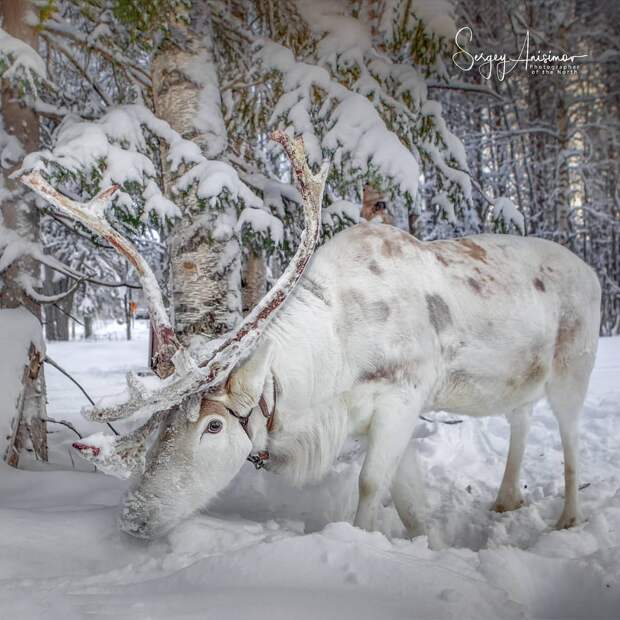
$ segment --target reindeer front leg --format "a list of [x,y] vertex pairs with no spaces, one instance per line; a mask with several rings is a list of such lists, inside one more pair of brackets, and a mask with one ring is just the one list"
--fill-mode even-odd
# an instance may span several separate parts
[[401,460],[407,448],[420,412],[421,400],[418,394],[400,390],[395,386],[395,393],[382,396],[377,401],[368,434],[368,451],[359,477],[359,502],[354,524],[363,529],[370,531],[376,530],[379,506],[383,497],[390,487]]

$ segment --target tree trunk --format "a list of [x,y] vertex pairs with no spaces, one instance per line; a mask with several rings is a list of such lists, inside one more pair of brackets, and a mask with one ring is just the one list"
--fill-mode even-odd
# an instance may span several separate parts
[[[22,452],[29,440],[37,458],[47,461],[47,450],[45,414],[45,390],[42,363],[44,353],[32,341],[24,360],[24,370],[15,405],[12,425],[13,429],[4,458],[13,466],[17,466]],[[0,205],[2,217],[0,224],[16,232],[27,241],[37,241],[39,233],[39,222],[38,211],[33,202],[33,195],[18,183],[8,177],[18,162],[11,162],[10,168],[0,169],[0,186],[6,190],[1,193],[4,199]],[[24,153],[37,149],[39,145],[39,123],[36,113],[19,103],[17,93],[13,92],[8,82],[3,81],[0,108],[4,130],[15,137],[21,145]],[[40,325],[42,308],[24,294],[17,280],[20,273],[29,272],[33,277],[39,278],[39,266],[33,259],[19,259],[0,275],[0,308],[9,309],[24,307],[37,318]],[[26,22],[25,16],[32,8],[28,0],[15,0],[0,3],[0,18],[5,31],[36,49],[37,43],[36,32]]]
[[93,323],[93,319],[92,315],[86,315],[88,316],[84,316],[84,338],[87,339],[91,337],[92,337],[93,333],[92,325]]
[[[45,333],[47,341],[68,341],[70,332],[70,320],[69,315],[73,308],[74,294],[71,294],[54,304],[49,304],[44,307],[45,327]],[[59,294],[67,291],[69,284],[66,278],[56,279],[55,277],[57,273],[49,267],[45,265],[44,270],[44,285],[43,290],[44,294],[50,296]]]
[[246,314],[251,311],[266,293],[266,264],[264,254],[251,249],[245,264],[243,279],[243,312]]
[[[229,331],[241,317],[240,280],[240,248],[234,225],[236,215],[200,203],[195,189],[184,195],[173,195],[171,190],[176,176],[164,165],[164,181],[168,195],[180,208],[182,215],[168,239],[171,306],[175,329],[181,341],[185,342],[195,333],[217,336]],[[215,136],[199,126],[197,113],[201,104],[201,86],[188,76],[190,66],[199,63],[202,71],[208,73],[216,81],[216,62],[208,33],[203,39],[196,39],[187,27],[179,23],[175,27],[178,32],[165,43],[155,56],[152,63],[152,75],[155,110],[158,116],[166,121],[185,138],[197,143],[205,156],[214,157],[220,154],[226,136]],[[221,118],[219,102],[210,113]]]
[[126,327],[126,338],[129,342],[132,338],[132,300],[131,289],[127,288],[124,298],[124,304]]

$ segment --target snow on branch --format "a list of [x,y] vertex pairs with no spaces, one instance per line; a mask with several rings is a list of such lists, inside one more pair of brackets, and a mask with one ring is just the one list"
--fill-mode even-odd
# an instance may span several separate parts
[[47,82],[47,75],[45,62],[34,49],[23,41],[12,36],[0,27],[0,77],[14,83],[25,83],[28,91],[36,96],[38,92],[37,84]]
[[508,229],[512,223],[523,236],[525,233],[525,224],[523,215],[509,198],[503,197],[498,197],[494,202],[493,215],[494,219],[502,221]]
[[[348,157],[351,169],[366,169],[369,164],[373,165],[385,176],[391,179],[400,190],[414,198],[417,192],[419,169],[415,156],[403,145],[398,136],[389,130],[369,99],[348,89],[332,79],[325,68],[307,63],[297,62],[289,49],[272,42],[264,42],[259,55],[265,67],[276,70],[283,74],[285,90],[272,114],[271,123],[275,124],[279,117],[284,117],[303,138],[308,147],[309,160],[317,164],[322,158],[322,149],[333,152],[335,165],[343,164]],[[322,139],[316,135],[311,115],[315,87],[326,93],[322,116],[328,113],[333,124]]]
[[[281,73],[284,93],[279,98],[270,120],[272,124],[283,121],[303,135],[312,161],[319,161],[324,150],[333,154],[334,165],[352,182],[371,175],[395,197],[400,194],[411,202],[416,198],[421,163],[430,164],[446,189],[448,198],[455,207],[459,204],[472,205],[471,186],[464,145],[447,127],[440,104],[427,99],[428,91],[425,77],[412,64],[393,60],[390,54],[375,49],[367,20],[349,15],[346,6],[318,0],[300,5],[301,14],[320,39],[312,56],[298,62],[290,49],[268,40],[259,43],[259,57],[265,70]],[[449,2],[441,1],[436,4],[420,0],[414,3],[386,2],[383,8],[389,12],[390,7],[399,11],[398,24],[403,32],[413,32],[421,22],[430,30],[436,57],[445,37],[454,30],[453,7]]]
[[[260,206],[261,201],[240,179],[233,167],[226,163],[206,159],[196,143],[181,137],[168,123],[157,117],[143,105],[133,104],[112,107],[100,118],[94,121],[87,121],[68,115],[55,132],[53,150],[44,150],[29,154],[22,163],[22,172],[40,168],[51,178],[64,182],[67,177],[84,179],[90,188],[95,183],[96,189],[113,184],[120,186],[114,205],[139,216],[145,223],[153,213],[161,222],[181,215],[177,206],[161,192],[158,182],[158,171],[153,161],[159,150],[153,139],[160,140],[167,145],[167,161],[172,172],[186,170],[178,179],[173,191],[186,192],[196,183],[198,197],[206,202],[215,201],[228,194],[233,200],[243,200],[247,205]],[[136,201],[141,209],[135,214]]]

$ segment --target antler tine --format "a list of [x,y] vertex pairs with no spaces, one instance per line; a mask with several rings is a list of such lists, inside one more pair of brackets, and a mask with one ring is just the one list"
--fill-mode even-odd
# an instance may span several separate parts
[[187,359],[174,359],[177,353],[182,350],[165,309],[159,285],[150,267],[132,243],[116,231],[105,218],[104,209],[119,189],[119,185],[114,185],[102,191],[88,203],[77,202],[62,194],[54,188],[36,170],[21,176],[19,180],[55,207],[63,214],[80,223],[105,239],[121,254],[126,258],[135,269],[143,289],[156,338],[159,344],[154,360],[154,367],[157,374],[163,379],[175,372],[175,360],[182,371],[186,372],[188,368]]

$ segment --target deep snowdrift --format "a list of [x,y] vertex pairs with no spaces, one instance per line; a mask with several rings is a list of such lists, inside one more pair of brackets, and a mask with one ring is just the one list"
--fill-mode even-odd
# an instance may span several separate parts
[[[115,509],[126,483],[89,471],[89,465],[77,459],[73,471],[67,448],[75,437],[65,427],[52,427],[50,465],[29,464],[29,472],[0,466],[0,618],[234,618],[415,618],[620,618],[620,338],[602,340],[582,422],[582,461],[583,507],[588,523],[561,533],[550,528],[561,512],[563,480],[561,446],[556,424],[545,402],[536,407],[522,474],[527,505],[518,511],[500,515],[489,511],[503,471],[509,427],[503,419],[470,420],[451,426],[422,423],[416,434],[431,504],[434,536],[444,540],[443,549],[429,550],[426,537],[406,541],[392,506],[384,507],[383,533],[365,533],[349,525],[356,500],[356,479],[363,447],[353,443],[327,479],[318,485],[296,490],[274,475],[245,467],[231,488],[205,513],[194,516],[164,539],[149,544],[121,535],[115,524]],[[144,366],[146,342],[144,328],[132,344],[121,341],[62,343],[49,346],[49,355],[73,373],[94,396],[101,397],[123,389],[125,371]],[[50,417],[72,420],[84,434],[101,429],[79,418],[83,397],[62,375],[47,366]]]

